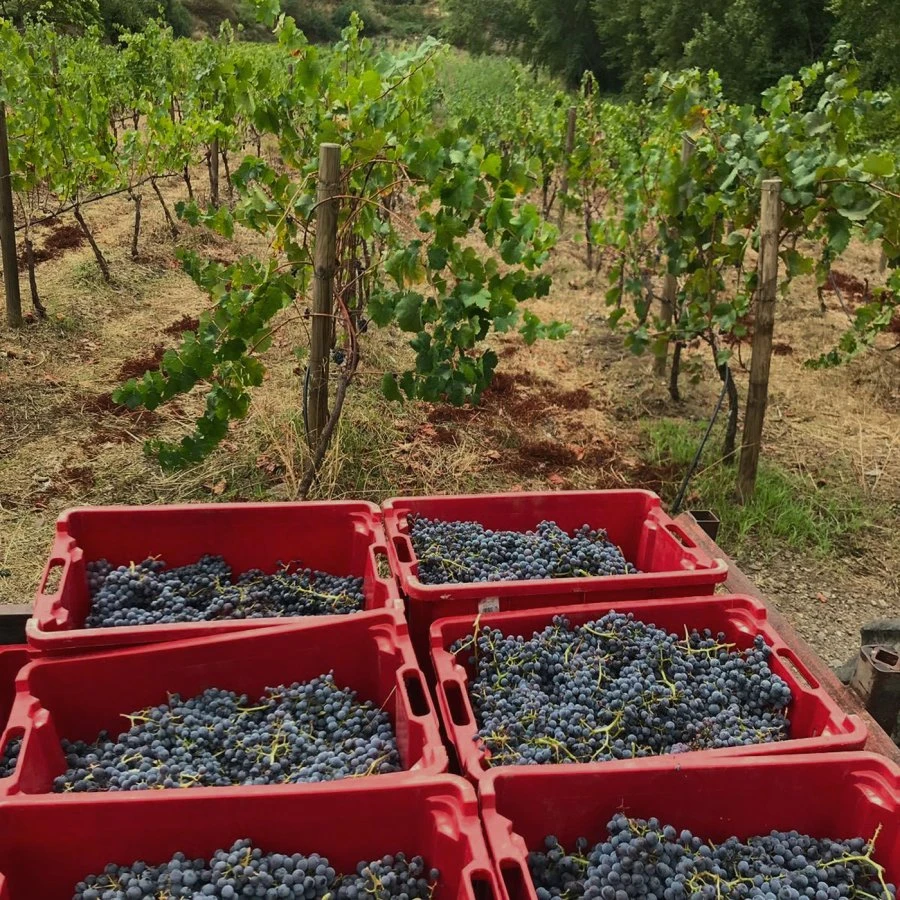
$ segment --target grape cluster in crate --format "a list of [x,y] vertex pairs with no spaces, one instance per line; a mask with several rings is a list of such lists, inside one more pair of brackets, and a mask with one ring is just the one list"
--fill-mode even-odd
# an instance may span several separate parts
[[88,876],[76,885],[73,900],[159,900],[163,898],[220,898],[224,900],[259,897],[269,900],[327,900],[366,900],[430,900],[440,876],[438,869],[428,869],[421,856],[408,859],[402,852],[369,862],[361,861],[353,873],[339,874],[326,857],[316,854],[265,852],[247,839],[240,839],[228,849],[220,849],[209,859],[190,859],[180,852],[168,861],[156,865],[140,861],[125,865],[109,864],[101,874]]
[[205,555],[195,563],[169,569],[161,558],[149,558],[141,563],[113,567],[105,558],[88,564],[88,581],[92,608],[85,622],[85,628],[98,628],[241,619],[313,616],[359,612],[364,608],[363,577],[339,576],[283,563],[273,575],[257,569],[244,572],[234,579],[231,568],[221,556]]
[[760,635],[747,650],[738,650],[720,634],[693,631],[679,636],[636,619],[633,614],[613,613],[576,627],[562,616],[554,617],[551,624],[527,639],[485,626],[451,648],[473,671],[469,689],[483,742],[493,765],[592,762],[779,741],[788,738],[790,725],[785,713],[792,700],[790,687],[768,667],[770,650]]
[[610,540],[606,531],[586,524],[569,533],[553,521],[543,521],[530,531],[492,530],[474,521],[444,521],[416,516],[410,518],[410,536],[419,564],[419,579],[426,584],[443,584],[595,577],[615,575],[639,574],[637,568],[627,561],[621,549]]
[[63,740],[62,748],[69,769],[53,781],[55,792],[135,791],[144,789],[316,782],[401,771],[400,757],[389,715],[370,701],[360,703],[354,691],[338,687],[330,674],[307,682],[271,687],[258,699],[213,687],[190,699],[171,694],[166,704],[126,715],[133,727],[115,737],[102,732],[93,743]]
[[538,900],[622,900],[656,898],[675,900],[726,898],[754,900],[802,900],[837,900],[841,898],[895,898],[896,886],[886,881],[884,868],[872,858],[877,835],[870,839],[815,838],[803,834],[773,830],[770,834],[742,839],[732,836],[723,842],[714,842],[654,819],[632,819],[620,814],[609,822],[606,837],[592,846],[586,838],[579,838],[568,853],[553,834],[545,838],[545,849],[529,853],[528,863]]

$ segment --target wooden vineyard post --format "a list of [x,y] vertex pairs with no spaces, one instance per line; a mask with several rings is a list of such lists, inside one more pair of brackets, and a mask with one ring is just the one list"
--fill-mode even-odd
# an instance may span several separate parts
[[217,208],[219,204],[219,168],[220,160],[219,139],[217,137],[212,140],[209,151],[209,166],[210,194],[211,204]]
[[19,328],[23,326],[14,216],[11,182],[11,172],[5,104],[0,100],[0,251],[2,251],[2,262],[6,304],[7,323],[12,328]]
[[[676,278],[673,274],[666,272],[661,302],[661,318],[664,328],[667,332],[671,325],[678,287]],[[655,358],[654,367],[655,374],[662,377],[666,374],[668,359],[668,341]]]
[[561,228],[564,222],[566,210],[565,202],[569,189],[569,171],[571,156],[574,151],[577,119],[577,107],[571,106],[568,111],[565,147],[565,156],[563,162],[563,174],[561,183],[560,198],[559,227]]
[[[661,304],[661,318],[664,327],[667,331],[672,322],[678,286],[677,279],[672,273],[666,273]],[[682,139],[681,160],[682,166],[687,166],[696,146],[686,134]],[[668,346],[668,341],[661,353],[656,356],[654,367],[655,375],[664,376],[667,368]]]
[[338,203],[334,198],[340,190],[341,147],[337,144],[325,143],[320,146],[316,219],[314,274],[312,294],[312,321],[307,400],[307,439],[312,449],[316,448],[328,418],[328,378],[333,329],[333,314],[334,308],[333,283],[336,270]]
[[778,254],[780,223],[780,196],[782,181],[776,178],[763,181],[760,223],[760,246],[758,264],[759,275],[748,396],[738,476],[738,494],[743,503],[754,494],[768,394],[775,307],[778,285]]

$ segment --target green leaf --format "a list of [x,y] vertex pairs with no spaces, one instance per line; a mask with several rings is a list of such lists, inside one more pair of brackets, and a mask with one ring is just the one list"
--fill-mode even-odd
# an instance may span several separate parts
[[496,154],[489,154],[483,161],[481,165],[481,173],[488,176],[496,179],[500,178],[502,170],[502,158]]
[[385,374],[381,383],[381,388],[384,395],[389,401],[403,401],[403,396],[395,376],[391,374]]
[[531,310],[525,310],[523,317],[524,325],[519,329],[527,345],[531,345],[535,343],[539,337],[540,319]]
[[394,309],[392,298],[386,294],[374,294],[367,305],[367,311],[369,316],[374,323],[380,327],[385,327],[393,321],[394,317]]
[[253,8],[258,21],[270,28],[274,27],[276,21],[281,11],[281,5],[280,0],[249,0],[250,4]]
[[449,250],[441,247],[431,246],[428,250],[427,256],[428,260],[428,269],[435,271],[440,271],[445,268],[449,259]]
[[423,326],[421,315],[421,311],[424,297],[415,293],[406,293],[396,305],[396,317],[399,327],[404,331],[417,333],[421,331]]
[[789,278],[794,278],[801,275],[811,275],[815,268],[815,262],[814,258],[806,256],[794,249],[788,248],[781,253],[786,266]]
[[884,153],[872,153],[865,157],[862,162],[862,167],[864,171],[870,174],[881,177],[889,177],[894,174],[896,166],[895,155],[886,152]]

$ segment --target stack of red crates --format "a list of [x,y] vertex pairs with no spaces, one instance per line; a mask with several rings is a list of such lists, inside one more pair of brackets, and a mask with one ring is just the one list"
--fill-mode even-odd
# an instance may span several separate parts
[[[13,776],[0,779],[0,900],[67,898],[77,880],[111,862],[162,861],[178,851],[201,857],[244,837],[269,850],[323,853],[339,870],[398,850],[421,855],[442,873],[434,900],[535,900],[526,855],[552,833],[565,843],[583,835],[597,839],[611,815],[657,816],[715,839],[792,829],[836,837],[869,836],[881,825],[877,855],[893,881],[900,881],[900,771],[880,757],[862,753],[866,728],[835,704],[768,620],[764,606],[752,598],[715,594],[728,568],[702,551],[648,492],[632,490],[393,499],[380,508],[368,503],[240,504],[74,510],[62,516],[27,631],[28,646],[0,650],[0,751],[12,740],[23,741]],[[743,648],[761,633],[773,649],[771,666],[792,687],[791,739],[780,743],[609,763],[491,767],[489,753],[480,745],[467,687],[470,674],[449,647],[480,625],[529,636],[561,613],[578,625],[615,609],[673,631],[708,627]],[[334,670],[335,680],[389,711],[405,771],[331,783],[70,795],[51,793],[53,779],[66,769],[59,739],[91,739],[101,730],[122,731],[122,713],[165,702],[168,692],[189,696],[213,686],[253,695],[274,684],[303,680]],[[176,567],[209,553],[221,555],[236,573],[255,568],[270,572],[286,562],[364,579],[365,611],[352,615],[85,629],[90,604],[85,565],[102,557],[119,566],[157,555]],[[435,586],[421,583],[408,525],[412,516],[479,521],[488,528],[526,530],[551,519],[568,531],[585,524],[605,530],[641,575]],[[62,848],[54,842],[53,866],[44,865],[49,834],[71,835]],[[450,758],[461,776],[447,774]]]

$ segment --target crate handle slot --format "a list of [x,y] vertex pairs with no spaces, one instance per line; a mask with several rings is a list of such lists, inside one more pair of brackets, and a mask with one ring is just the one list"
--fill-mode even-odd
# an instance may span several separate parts
[[455,681],[447,681],[443,684],[452,721],[455,726],[467,726],[471,724],[471,720],[461,685]]
[[801,685],[814,690],[819,689],[820,685],[792,650],[786,647],[780,647],[776,650],[776,654],[789,669],[794,676],[800,681]]
[[414,717],[420,718],[430,716],[431,708],[427,692],[424,686],[421,673],[417,670],[412,670],[402,673],[410,710]]
[[688,549],[696,549],[697,545],[681,527],[676,522],[669,522],[665,524],[666,530],[684,547]]
[[371,553],[375,573],[378,578],[384,581],[390,581],[393,575],[390,565],[386,546],[379,544],[371,545]]
[[511,859],[501,861],[500,866],[501,877],[508,900],[527,900],[528,896],[522,869],[519,863]]
[[405,564],[409,564],[413,562],[411,547],[409,542],[404,536],[393,536],[393,541],[394,549],[400,562]]
[[39,589],[39,593],[44,596],[53,597],[59,594],[61,585],[67,572],[69,563],[69,559],[52,558],[48,563],[41,580]]
[[498,900],[495,896],[494,886],[489,874],[484,871],[481,870],[470,873],[470,882],[472,889],[472,895],[475,900]]

